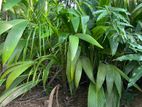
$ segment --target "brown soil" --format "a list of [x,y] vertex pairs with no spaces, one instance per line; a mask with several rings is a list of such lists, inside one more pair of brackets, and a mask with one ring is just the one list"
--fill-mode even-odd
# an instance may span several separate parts
[[[43,94],[43,93],[42,89],[37,88],[35,89],[34,89],[28,93],[20,97],[11,103],[7,106],[5,107],[48,107],[48,100],[49,98]],[[66,94],[61,90],[59,90],[58,100],[59,102],[59,107],[87,107],[87,89],[82,87],[76,92],[75,96],[72,96],[72,97]],[[128,104],[124,103],[123,103],[121,107],[142,107],[142,94],[140,93],[139,93],[135,95],[134,99],[129,102]],[[56,104],[53,104],[53,107],[57,107]],[[54,99],[53,102],[56,102]]]

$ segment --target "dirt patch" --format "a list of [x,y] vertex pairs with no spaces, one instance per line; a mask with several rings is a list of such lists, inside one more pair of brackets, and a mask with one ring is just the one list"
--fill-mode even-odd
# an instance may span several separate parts
[[[50,99],[46,96],[45,95],[42,89],[38,88],[36,88],[26,94],[20,97],[11,103],[7,106],[5,107],[48,107],[48,99]],[[87,89],[86,87],[82,87],[74,94],[76,95],[71,96],[67,94],[61,89],[59,90],[58,99],[59,103],[59,107],[87,107]],[[121,107],[142,107],[142,95],[141,93],[137,93],[131,101],[127,103],[123,103]],[[57,107],[55,103],[53,105],[53,107]],[[53,100],[53,102],[57,102],[54,100]],[[127,100],[126,98],[125,100]],[[125,102],[124,100],[123,102]]]

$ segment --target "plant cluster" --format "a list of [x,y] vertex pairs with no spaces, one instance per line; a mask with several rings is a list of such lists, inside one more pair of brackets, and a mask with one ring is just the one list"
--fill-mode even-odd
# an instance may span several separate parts
[[67,0],[63,1],[55,0],[3,0],[2,7],[0,14],[0,61],[2,65],[0,68],[0,87],[4,86],[4,91],[0,92],[0,106],[4,106],[22,94],[26,92],[40,83],[42,83],[44,89],[46,90],[48,81],[50,79],[49,74],[53,73],[52,68],[57,66],[61,72],[61,79],[64,85],[68,84],[71,95],[79,87],[83,72],[87,75],[85,77],[89,79],[90,83],[88,91],[88,107],[119,107],[122,94],[123,85],[123,81],[128,80],[128,88],[132,86],[136,87],[140,92],[141,90],[136,83],[142,76],[142,63],[141,65],[142,57],[142,18],[141,19],[142,11],[142,2],[139,0]]

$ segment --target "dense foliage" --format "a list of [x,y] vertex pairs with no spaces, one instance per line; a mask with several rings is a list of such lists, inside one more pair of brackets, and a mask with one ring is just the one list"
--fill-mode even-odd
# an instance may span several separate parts
[[4,106],[17,97],[26,92],[35,86],[42,83],[44,89],[46,91],[49,78],[49,74],[56,73],[50,68],[58,68],[60,71],[62,83],[65,86],[67,81],[71,95],[78,88],[83,72],[85,73],[90,82],[88,93],[88,107],[120,107],[120,102],[123,86],[123,81],[128,80],[128,88],[132,86],[136,87],[140,92],[141,90],[136,83],[142,76],[142,67],[141,63],[142,59],[142,45],[141,47],[142,39],[142,2],[139,0],[67,0],[63,1],[53,0],[3,0],[2,7],[0,14],[0,60],[2,65],[0,75],[0,86],[5,88],[4,92],[0,92],[0,106]]

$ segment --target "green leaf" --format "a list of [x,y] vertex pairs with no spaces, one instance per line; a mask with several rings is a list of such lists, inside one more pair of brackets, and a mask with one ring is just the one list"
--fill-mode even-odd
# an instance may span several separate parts
[[98,91],[96,90],[96,86],[94,84],[90,83],[89,87],[88,96],[88,107],[104,107],[106,101],[104,91],[102,87],[100,91]]
[[99,0],[99,4],[100,6],[109,5],[110,4],[110,0]]
[[43,84],[44,88],[45,88],[48,77],[50,70],[52,66],[55,62],[54,60],[51,60],[43,71],[43,77],[42,75]]
[[87,23],[89,20],[89,16],[82,16],[81,18],[81,22],[83,34],[85,34],[87,29]]
[[100,90],[105,80],[106,74],[107,73],[106,69],[106,65],[101,63],[100,62],[97,74],[97,80],[96,85],[98,90]]
[[71,61],[73,61],[77,52],[79,43],[79,38],[75,36],[71,36],[69,37],[69,41],[70,45],[69,43],[71,55]]
[[10,9],[19,3],[21,0],[6,0],[6,4],[5,2],[3,6],[4,10],[6,10],[6,11]]
[[112,70],[110,66],[108,64],[106,67],[107,72],[106,70],[107,74],[106,75],[106,80],[107,90],[108,94],[112,94],[111,93],[113,89],[114,81],[114,76],[115,78],[114,73],[113,71],[112,73]]
[[93,37],[87,34],[76,34],[76,36],[77,36],[81,39],[87,42],[100,48],[103,48]]
[[82,62],[82,66],[86,74],[91,81],[95,84],[95,82],[93,72],[93,67],[89,58],[85,57],[82,57],[81,62]]
[[3,64],[5,64],[12,54],[18,43],[26,27],[28,23],[27,21],[24,21],[20,23],[13,27],[8,34],[8,35],[5,41],[4,45],[2,58]]
[[76,64],[75,77],[75,84],[76,88],[78,88],[81,77],[82,73],[82,67],[81,60],[78,60],[77,64]]
[[71,21],[75,32],[77,33],[80,23],[80,17],[74,17],[70,19],[72,20]]
[[111,50],[112,56],[114,56],[117,50],[119,44],[118,40],[118,36],[119,35],[116,34],[112,35],[109,39],[109,41]]
[[16,78],[17,78],[25,71],[35,62],[32,61],[28,61],[23,64],[18,66],[17,66],[15,70],[10,73],[7,79],[6,84],[6,88],[8,89],[14,81]]
[[102,35],[103,37],[103,35],[109,27],[107,26],[95,26],[97,27],[93,28],[92,33],[93,31],[93,36],[97,41]]
[[0,96],[0,107],[4,107],[8,104],[13,100],[19,96],[25,93],[35,86],[35,84],[36,86],[38,82],[27,82],[29,83],[25,83],[19,86],[5,92],[5,94],[4,92],[2,96]]
[[125,60],[132,61],[142,61],[142,55],[136,54],[127,54],[129,55],[124,55],[120,57],[119,57],[115,60],[122,61],[127,61]]
[[131,16],[133,19],[133,20],[137,18],[139,16],[141,16],[142,10],[142,3],[141,3],[137,6],[136,7],[133,11],[132,10]]
[[0,35],[13,27],[18,24],[26,20],[20,19],[15,19],[17,20],[7,21],[0,21]]
[[2,86],[2,85],[5,81],[5,79],[1,79],[0,82],[0,86]]
[[133,73],[132,77],[129,79],[129,82],[128,87],[130,87],[134,85],[142,76],[142,66],[140,66],[134,70]]

